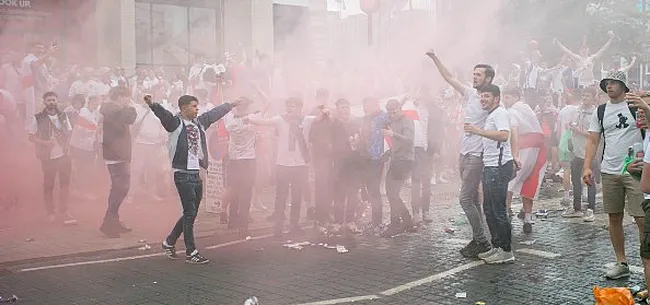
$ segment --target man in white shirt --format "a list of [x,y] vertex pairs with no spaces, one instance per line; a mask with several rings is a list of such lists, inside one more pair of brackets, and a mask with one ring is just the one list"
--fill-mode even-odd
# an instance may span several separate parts
[[521,90],[517,87],[507,87],[504,91],[504,96],[503,103],[507,108],[511,121],[511,133],[512,151],[515,158],[521,161],[520,165],[521,169],[515,178],[509,183],[507,203],[509,208],[514,192],[521,196],[523,204],[523,229],[524,233],[532,233],[533,213],[532,215],[533,203],[537,196],[546,171],[547,163],[547,149],[545,143],[545,138],[541,126],[535,113],[531,107],[520,99],[521,95]]
[[24,58],[22,64],[21,74],[23,78],[24,93],[25,99],[25,117],[28,118],[32,117],[36,112],[36,101],[40,99],[45,92],[51,89],[51,76],[48,70],[47,61],[58,49],[57,44],[52,44],[47,52],[43,43],[36,42],[31,45],[32,50]]
[[[292,235],[301,235],[303,232],[299,225],[303,194],[305,190],[305,182],[308,178],[310,155],[306,140],[309,135],[315,116],[302,116],[303,102],[301,98],[292,97],[285,102],[286,112],[283,116],[275,116],[268,119],[258,118],[249,118],[248,121],[255,125],[265,125],[274,126],[278,133],[276,168],[275,172],[276,180],[276,189],[275,210],[272,218],[275,222],[274,235],[281,236],[285,217],[286,202],[289,195],[289,186],[291,190],[291,205],[290,222]],[[328,111],[324,110],[321,115],[329,115]]]
[[[483,165],[481,154],[483,150],[481,137],[470,133],[465,133],[462,139],[461,154],[459,160],[461,183],[461,191],[459,197],[459,201],[473,230],[473,240],[460,251],[461,255],[470,258],[475,258],[480,253],[490,250],[491,246],[484,232],[483,225],[483,218],[481,214],[481,204],[479,200],[479,187]],[[491,66],[483,64],[475,65],[473,73],[473,89],[464,85],[448,71],[432,49],[427,54],[434,62],[445,81],[464,97],[465,122],[480,128],[484,126],[488,113],[482,108],[478,94],[476,90],[492,83],[495,76],[495,71]]]
[[608,32],[609,39],[596,53],[589,55],[589,47],[585,44],[582,45],[578,54],[574,53],[564,46],[557,38],[552,41],[555,44],[576,63],[578,68],[576,69],[575,74],[578,79],[578,83],[579,87],[584,88],[593,85],[597,82],[594,75],[594,65],[596,60],[600,58],[611,45],[615,37],[613,31]]
[[22,65],[21,60],[22,58],[20,53],[15,51],[10,51],[8,55],[8,62],[3,65],[0,69],[0,87],[8,91],[12,96],[19,114],[20,123],[24,123],[25,119],[25,101],[22,71],[21,73]]
[[48,220],[53,223],[56,219],[55,208],[53,202],[53,197],[55,180],[58,175],[59,183],[59,212],[63,219],[64,224],[75,224],[76,220],[68,213],[67,204],[69,192],[71,168],[71,162],[68,152],[68,145],[72,129],[66,113],[58,109],[58,96],[53,92],[47,92],[42,96],[45,106],[44,110],[38,113],[31,118],[28,127],[29,137],[30,141],[36,144],[36,150],[37,156],[41,161],[44,178],[44,200],[48,215]]
[[228,166],[226,167],[228,180],[228,186],[230,194],[229,219],[228,223],[230,227],[239,229],[239,237],[247,237],[249,234],[248,227],[253,190],[256,174],[256,130],[254,125],[245,122],[245,118],[252,115],[250,109],[252,102],[249,98],[238,98],[241,102],[233,111],[227,114],[224,118],[225,127],[229,134],[228,151]]
[[[640,233],[644,232],[644,214],[641,204],[643,197],[640,187],[639,182],[629,175],[623,173],[624,160],[629,147],[642,141],[642,133],[635,123],[636,108],[630,107],[626,102],[626,95],[629,90],[627,86],[624,72],[614,71],[601,81],[600,88],[608,94],[610,101],[599,106],[591,119],[582,178],[587,185],[594,185],[594,176],[591,168],[602,133],[605,143],[601,166],[603,201],[604,210],[609,216],[609,229],[611,241],[616,255],[617,263],[605,274],[608,279],[619,279],[630,275],[625,252],[625,238],[622,224],[625,210],[634,217]],[[627,198],[627,206],[625,202]]]
[[490,84],[478,89],[481,99],[482,108],[489,113],[483,129],[466,122],[464,128],[465,132],[481,137],[483,150],[482,157],[484,165],[483,174],[483,207],[486,219],[491,236],[493,248],[477,256],[488,264],[512,263],[515,259],[511,250],[512,228],[506,204],[508,184],[515,173],[515,162],[511,153],[510,136],[510,119],[507,110],[500,106],[500,90],[498,86]]
[[[557,139],[562,139],[565,135],[570,130],[569,125],[571,119],[578,112],[581,96],[573,94],[567,101],[567,103],[559,112],[555,132],[557,136]],[[566,152],[562,153],[558,151],[560,158],[560,162],[563,173],[563,186],[564,190],[563,197],[561,201],[561,206],[569,206],[571,202],[570,198],[571,180],[571,169],[570,165],[573,157],[573,152]]]

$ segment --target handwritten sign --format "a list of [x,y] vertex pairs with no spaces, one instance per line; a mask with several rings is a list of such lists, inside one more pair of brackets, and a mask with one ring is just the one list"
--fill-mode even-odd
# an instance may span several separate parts
[[209,159],[209,163],[207,176],[205,180],[205,199],[204,199],[206,211],[210,213],[220,213],[222,204],[222,196],[225,189],[225,180],[226,176],[224,171],[223,162],[223,157],[228,146],[228,139],[220,136],[216,128],[207,131],[207,140]]

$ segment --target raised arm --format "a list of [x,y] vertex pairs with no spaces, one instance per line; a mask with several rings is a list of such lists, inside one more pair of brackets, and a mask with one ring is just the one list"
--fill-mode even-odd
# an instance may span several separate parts
[[556,45],[566,54],[571,57],[574,61],[578,61],[582,59],[579,55],[576,54],[571,51],[566,47],[556,38],[553,41],[555,45]]
[[595,54],[591,55],[591,58],[595,60],[596,59],[600,58],[603,54],[611,45],[613,41],[615,36],[613,32],[609,30],[608,34],[610,38],[609,39]]
[[433,50],[429,50],[426,54],[428,56],[433,60],[437,68],[444,80],[454,88],[459,93],[464,96],[467,89],[457,78],[453,76],[441,61],[438,57]]
[[199,116],[198,116],[197,120],[207,129],[215,122],[223,117],[230,112],[235,105],[234,103],[224,103],[220,105],[213,108],[207,112]]
[[630,70],[628,69],[630,69],[636,64],[637,58],[638,57],[634,56],[633,55],[631,63],[628,66],[621,68],[621,71],[626,72]]
[[159,119],[164,129],[168,132],[172,132],[177,129],[181,122],[179,118],[166,109],[161,105],[157,103],[153,103],[150,95],[147,95],[143,98],[152,111]]

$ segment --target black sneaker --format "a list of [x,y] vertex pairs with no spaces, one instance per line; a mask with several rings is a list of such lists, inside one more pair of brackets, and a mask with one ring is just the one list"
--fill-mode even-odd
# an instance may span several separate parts
[[118,229],[114,226],[103,223],[99,229],[106,237],[111,238],[119,238],[120,236]]
[[191,264],[200,265],[209,263],[209,259],[206,258],[200,255],[197,250],[194,250],[191,255],[187,255],[186,258],[185,262],[189,264]]
[[476,248],[477,244],[475,240],[472,240],[464,247],[459,251],[462,256],[468,258],[472,258],[472,256],[470,255],[473,251],[474,248]]
[[532,225],[531,223],[524,223],[523,226],[523,232],[527,234],[529,234],[533,232]]
[[390,238],[400,234],[404,232],[404,227],[402,223],[396,222],[391,222],[386,229],[382,232],[380,236],[386,238]]
[[162,244],[162,248],[164,251],[167,258],[172,260],[176,260],[179,258],[176,252],[175,246],[171,246],[167,245],[163,242]]
[[478,258],[479,253],[483,253],[488,251],[492,248],[489,242],[485,242],[479,243],[475,242],[473,246],[469,249],[463,252],[460,254],[467,258]]

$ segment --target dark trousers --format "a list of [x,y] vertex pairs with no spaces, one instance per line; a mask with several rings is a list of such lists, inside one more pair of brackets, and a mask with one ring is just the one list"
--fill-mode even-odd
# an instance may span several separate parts
[[246,159],[244,160],[230,160],[228,167],[228,187],[231,192],[229,211],[229,223],[240,229],[247,230],[249,221],[250,209],[252,194],[256,173],[256,159]]
[[413,162],[408,160],[391,160],[389,166],[386,176],[385,181],[386,196],[390,204],[391,212],[391,222],[399,221],[400,217],[406,222],[411,222],[411,217],[403,201],[400,196],[400,191],[411,174]]
[[332,210],[333,194],[332,195],[333,187],[333,182],[332,177],[333,167],[332,160],[328,157],[320,157],[314,159],[315,190],[315,220],[319,222],[325,222],[329,221]]
[[44,203],[48,214],[55,214],[55,209],[53,201],[53,195],[55,182],[57,175],[59,180],[59,212],[63,213],[67,213],[67,204],[69,195],[69,191],[71,171],[71,161],[68,156],[64,156],[56,159],[41,160],[43,175]]
[[511,221],[506,204],[507,196],[507,187],[514,170],[513,162],[510,161],[499,167],[484,167],[483,172],[483,188],[484,198],[483,207],[486,220],[492,239],[492,246],[501,248],[507,252],[511,251],[511,230],[512,232]]
[[[571,162],[571,180],[573,188],[573,205],[575,211],[582,211],[582,192],[583,188],[582,181],[582,172],[584,164],[584,159],[578,157],[574,157]],[[591,186],[588,186],[588,201],[588,209],[595,210],[596,193],[596,189],[595,185]]]
[[336,223],[346,223],[353,222],[359,205],[359,200],[358,196],[361,185],[360,172],[360,164],[353,162],[340,162],[335,165],[334,194],[334,219]]
[[166,240],[168,245],[174,245],[182,233],[184,236],[184,241],[187,255],[189,255],[196,249],[193,230],[203,192],[203,184],[198,172],[196,173],[174,172],[174,180],[181,202],[183,213],[176,223]]
[[422,147],[415,147],[415,158],[412,175],[411,176],[411,207],[414,214],[425,212],[429,212],[430,207],[431,195],[432,158]]
[[362,178],[362,186],[364,187],[367,194],[367,198],[371,205],[372,209],[372,220],[373,224],[377,225],[382,223],[383,213],[383,203],[380,189],[384,166],[384,160],[365,160]]
[[104,219],[104,223],[111,222],[115,222],[119,221],[119,209],[128,194],[130,187],[130,163],[126,162],[111,164],[107,165],[111,180],[111,188],[109,192],[107,210]]
[[284,222],[287,197],[289,197],[289,188],[291,188],[291,203],[290,224],[296,227],[299,223],[304,188],[308,184],[304,182],[308,179],[308,174],[309,168],[306,166],[286,166],[276,165],[276,190],[275,209],[276,229],[281,228]]

